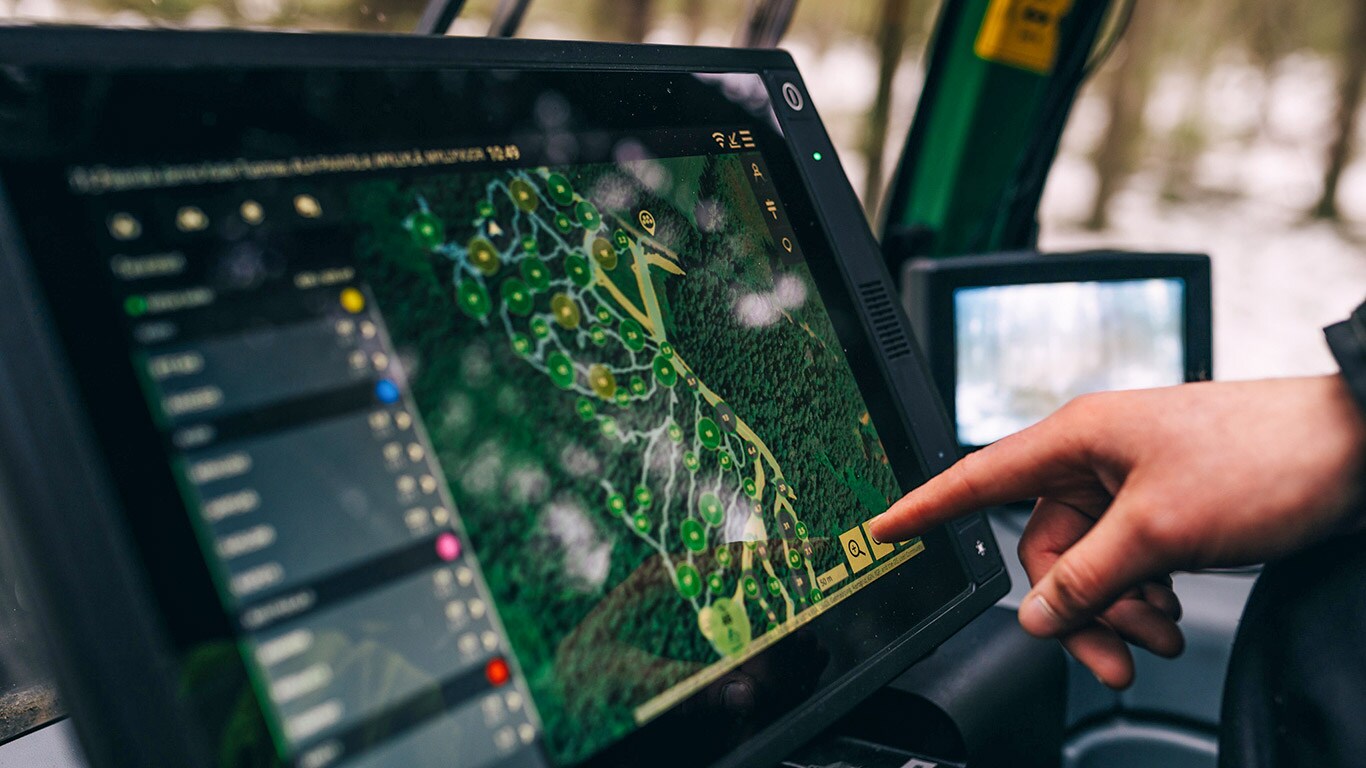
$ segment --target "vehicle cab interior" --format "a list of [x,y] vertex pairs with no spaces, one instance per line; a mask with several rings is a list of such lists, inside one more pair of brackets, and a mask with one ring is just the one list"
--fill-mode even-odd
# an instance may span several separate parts
[[1136,650],[1134,684],[1111,690],[1054,643],[1027,635],[1015,615],[1031,584],[1016,553],[1033,500],[982,509],[902,542],[879,541],[867,523],[945,469],[1089,393],[1337,371],[1318,329],[1350,312],[1366,290],[1366,157],[1361,140],[1366,3],[1137,0],[554,0],[300,0],[0,0],[0,767],[410,768],[1216,768],[1230,654],[1260,566],[1177,573],[1186,650],[1173,660]]

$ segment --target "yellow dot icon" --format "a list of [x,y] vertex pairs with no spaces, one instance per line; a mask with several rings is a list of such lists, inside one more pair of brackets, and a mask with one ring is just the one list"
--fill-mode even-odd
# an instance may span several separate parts
[[346,312],[353,314],[357,314],[364,310],[365,306],[365,298],[361,291],[355,288],[346,288],[341,292],[340,299],[341,305]]

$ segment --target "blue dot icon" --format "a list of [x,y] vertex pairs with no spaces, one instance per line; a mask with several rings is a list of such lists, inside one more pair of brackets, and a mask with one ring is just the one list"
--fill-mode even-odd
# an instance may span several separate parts
[[396,402],[400,398],[400,393],[396,384],[392,381],[388,379],[382,379],[376,385],[376,395],[380,401],[387,404]]

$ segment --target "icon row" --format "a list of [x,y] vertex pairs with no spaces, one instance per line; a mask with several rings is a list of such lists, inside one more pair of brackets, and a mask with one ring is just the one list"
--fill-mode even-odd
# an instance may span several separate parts
[[[124,211],[117,211],[107,218],[107,228],[111,237],[118,241],[125,242],[135,241],[142,236],[144,227],[142,220],[134,214]],[[210,216],[200,207],[195,205],[185,205],[177,208],[172,217],[175,229],[181,233],[192,234],[206,230],[211,224]],[[292,197],[292,212],[302,219],[308,220],[322,218],[324,208],[318,198],[310,194],[298,194]],[[266,207],[257,200],[248,199],[241,202],[232,214],[244,224],[254,226],[264,223],[266,216]]]

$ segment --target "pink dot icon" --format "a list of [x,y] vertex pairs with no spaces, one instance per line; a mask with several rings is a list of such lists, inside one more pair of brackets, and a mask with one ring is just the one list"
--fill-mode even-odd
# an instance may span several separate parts
[[450,562],[456,559],[461,554],[461,544],[458,538],[454,534],[448,533],[443,533],[437,537],[435,546],[437,555],[444,561]]

